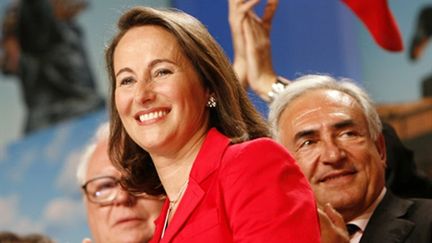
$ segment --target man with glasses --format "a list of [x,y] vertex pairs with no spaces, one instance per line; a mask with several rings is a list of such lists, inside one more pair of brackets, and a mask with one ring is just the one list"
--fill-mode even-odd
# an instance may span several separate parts
[[[77,177],[85,195],[84,200],[87,212],[88,223],[93,237],[93,241],[105,243],[114,242],[121,242],[140,243],[147,242],[151,239],[154,229],[154,220],[158,217],[163,203],[164,195],[154,196],[145,194],[133,195],[123,189],[119,182],[120,177],[120,173],[111,163],[108,156],[108,140],[109,128],[108,124],[103,124],[98,130],[92,143],[87,147],[78,167],[77,173]],[[82,242],[92,242],[87,239]]]

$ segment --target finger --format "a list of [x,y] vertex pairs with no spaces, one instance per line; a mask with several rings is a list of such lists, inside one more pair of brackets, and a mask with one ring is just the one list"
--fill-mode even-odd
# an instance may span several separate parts
[[258,47],[263,45],[263,41],[267,41],[269,36],[267,31],[264,28],[261,21],[256,15],[255,13],[251,12],[249,12],[246,19],[245,18],[245,23],[243,27],[245,34],[244,33],[245,37],[247,43],[254,47]]
[[279,0],[268,0],[267,4],[266,4],[262,18],[262,20],[263,24],[268,31],[270,30],[273,18],[277,8]]
[[330,203],[327,203],[324,207],[323,209],[324,211],[332,222],[337,226],[340,227],[345,228],[345,222],[341,214],[336,211],[331,205]]
[[84,238],[82,241],[82,243],[92,243],[91,239],[87,238]]
[[331,221],[332,222],[330,218],[329,218],[327,213],[322,210],[323,209],[318,208],[317,210],[319,218],[320,224],[321,225],[331,225]]
[[[246,47],[253,45],[253,47],[255,40],[253,32],[254,33],[252,22],[251,23],[252,19],[248,17],[247,17],[243,23],[242,26],[243,31],[246,45]],[[247,49],[249,48],[245,48]]]
[[245,18],[247,13],[249,12],[253,12],[253,7],[261,0],[249,0],[244,2],[243,0],[229,0],[229,21],[232,29],[233,28],[239,28],[239,25],[240,27],[242,22]]
[[238,10],[247,11],[251,9],[258,4],[260,0],[246,0],[248,1],[240,0],[229,0],[228,2],[230,10]]

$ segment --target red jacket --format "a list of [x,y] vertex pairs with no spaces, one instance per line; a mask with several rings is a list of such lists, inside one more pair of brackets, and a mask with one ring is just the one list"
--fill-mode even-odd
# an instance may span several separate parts
[[162,239],[160,239],[164,221],[169,206],[166,201],[161,214],[156,221],[156,230],[152,242],[165,242],[206,243],[218,242],[223,243],[236,242],[259,243],[292,242],[311,243],[320,241],[319,226],[316,205],[312,191],[306,179],[293,159],[283,147],[269,138],[261,138],[239,144],[230,144],[230,140],[215,129],[211,128],[194,163],[190,176],[188,187]]

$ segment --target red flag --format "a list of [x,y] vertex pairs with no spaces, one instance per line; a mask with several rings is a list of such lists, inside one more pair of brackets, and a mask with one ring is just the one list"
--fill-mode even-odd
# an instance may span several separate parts
[[387,0],[342,0],[357,16],[364,23],[378,45],[385,49],[389,51],[395,51],[395,52],[403,50],[403,43],[400,31],[396,22],[388,6]]

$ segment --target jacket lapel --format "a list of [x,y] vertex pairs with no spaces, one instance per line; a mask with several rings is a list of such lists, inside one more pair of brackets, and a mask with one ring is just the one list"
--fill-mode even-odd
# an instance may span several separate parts
[[177,210],[168,227],[162,242],[170,242],[172,238],[176,235],[185,223],[189,216],[191,214],[202,199],[205,193],[202,189],[199,184],[194,181],[189,181],[189,184],[186,193],[183,198]]
[[172,239],[181,229],[195,209],[199,204],[205,195],[207,188],[202,188],[201,183],[204,180],[218,169],[225,150],[229,146],[230,140],[213,128],[209,132],[194,162],[191,172],[188,185],[184,195],[165,233],[165,235],[161,242],[170,242]]
[[404,216],[407,212],[409,208],[413,205],[412,201],[399,198],[395,196],[389,191],[387,191],[383,201],[378,205],[370,220],[360,241],[360,243],[373,242],[381,242],[392,243],[403,242],[404,240],[412,230],[416,224],[408,220],[404,219]]

